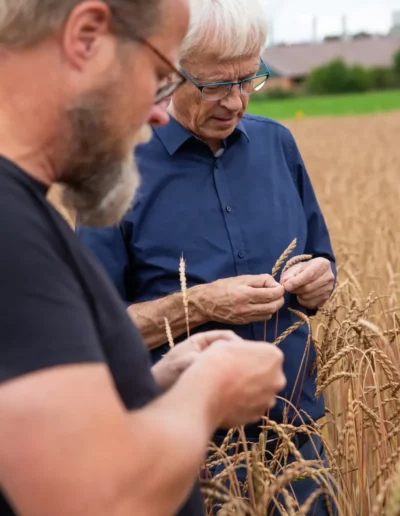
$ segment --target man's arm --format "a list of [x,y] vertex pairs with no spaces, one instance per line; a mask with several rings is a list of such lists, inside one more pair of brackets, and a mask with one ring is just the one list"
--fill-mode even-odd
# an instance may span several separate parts
[[[219,280],[209,284],[197,286],[188,290],[189,308],[189,323],[191,328],[199,326],[210,321],[226,324],[241,325],[270,319],[284,304],[284,289],[269,274],[253,276],[241,276]],[[128,309],[129,314],[142,334],[148,347],[153,349],[166,342],[165,323],[163,318],[168,317],[173,336],[178,336],[184,334],[186,330],[185,317],[181,294],[173,294],[162,299],[145,303],[131,305]]]
[[276,393],[283,389],[286,382],[282,371],[283,353],[274,346],[242,341],[232,334],[227,340],[214,342],[165,395],[138,411],[128,413],[119,400],[109,373],[104,365],[74,365],[48,369],[30,374],[0,385],[0,411],[2,418],[0,429],[0,485],[18,513],[25,516],[69,516],[73,514],[95,514],[99,516],[168,516],[175,514],[191,490],[209,438],[217,426],[229,427],[257,421],[262,413],[274,406]]
[[[284,303],[284,290],[268,274],[255,276],[245,276],[223,279],[209,284],[199,285],[188,289],[189,311],[189,322],[191,330],[211,321],[232,325],[243,325],[248,323],[268,320]],[[142,335],[149,350],[155,349],[167,342],[165,327],[165,318],[168,318],[174,338],[186,334],[186,323],[182,297],[180,292],[152,301],[132,304],[128,302],[124,274],[128,261],[127,250],[119,227],[102,229],[77,228],[77,232],[85,244],[91,249],[102,264],[125,302],[130,316]]]
[[[175,293],[160,299],[148,302],[130,305],[127,310],[134,323],[139,330],[147,346],[150,350],[155,349],[167,342],[165,323],[165,317],[167,317],[174,338],[186,333],[186,321],[182,297],[181,293]],[[207,284],[188,289],[189,309],[189,320],[190,330],[207,323],[210,319],[207,313],[203,308],[204,304],[204,298],[210,288]]]
[[336,271],[335,258],[331,243],[329,232],[308,173],[300,152],[292,135],[288,132],[288,149],[289,161],[293,177],[297,187],[302,203],[304,212],[307,222],[307,240],[305,248],[305,253],[313,256],[325,258],[331,262],[332,270],[336,277]]
[[217,421],[212,392],[216,385],[196,372],[191,373],[167,394],[144,409],[130,414],[126,412],[118,400],[110,376],[103,365],[84,365],[48,370],[15,380],[0,387],[0,411],[2,415],[0,430],[0,482],[18,513],[27,516],[68,516],[75,514],[158,516],[174,514],[190,492],[208,440]]
[[281,282],[288,292],[296,295],[299,303],[306,308],[309,316],[315,315],[316,311],[328,300],[333,290],[337,273],[335,259],[327,226],[312,185],[303,160],[292,135],[288,132],[288,146],[287,151],[292,174],[298,190],[303,206],[304,213],[307,221],[307,239],[304,252],[315,258],[293,266],[282,275]]

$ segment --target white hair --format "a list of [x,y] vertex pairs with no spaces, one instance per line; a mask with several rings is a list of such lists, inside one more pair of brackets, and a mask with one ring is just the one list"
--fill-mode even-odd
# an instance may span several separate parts
[[252,54],[258,50],[263,50],[266,44],[268,23],[266,14],[259,0],[189,0],[191,15],[190,27],[182,46],[181,61],[186,61],[191,54],[201,52],[218,54],[219,59],[223,60]]

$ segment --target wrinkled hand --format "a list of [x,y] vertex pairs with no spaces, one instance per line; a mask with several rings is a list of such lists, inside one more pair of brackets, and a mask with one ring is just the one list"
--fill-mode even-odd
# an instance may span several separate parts
[[227,429],[245,424],[259,421],[264,414],[275,405],[277,394],[286,386],[286,379],[283,372],[283,353],[275,346],[262,342],[245,341],[234,334],[231,339],[215,342],[204,351],[192,367],[197,368],[203,368],[204,376],[210,384],[215,386],[215,423],[219,426]]
[[283,306],[285,289],[268,274],[252,276],[249,275],[219,280],[215,282],[205,286],[198,307],[204,314],[207,319],[211,321],[239,325],[268,320]]
[[171,388],[179,378],[183,372],[193,364],[198,358],[201,353],[210,345],[217,341],[226,341],[239,339],[232,331],[218,331],[199,333],[191,337],[173,348],[152,368],[152,372],[159,387],[164,392]]
[[296,295],[299,303],[306,308],[311,309],[316,309],[322,306],[329,298],[333,289],[334,283],[334,275],[332,271],[331,262],[324,258],[316,258],[306,262],[297,264],[285,271],[281,278],[281,283],[287,292],[291,293]]

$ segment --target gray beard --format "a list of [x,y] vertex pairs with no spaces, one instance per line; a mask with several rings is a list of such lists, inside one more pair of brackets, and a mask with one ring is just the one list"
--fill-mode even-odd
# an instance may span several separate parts
[[75,213],[76,223],[83,226],[98,227],[112,226],[120,222],[132,206],[133,199],[140,183],[140,175],[131,152],[125,160],[112,163],[103,162],[97,165],[94,174],[85,180],[72,184],[64,184],[62,190],[62,202],[65,207]]
[[140,175],[132,153],[136,145],[149,141],[152,133],[148,125],[143,126],[133,139],[112,138],[108,135],[113,134],[109,128],[106,114],[100,106],[105,104],[103,98],[89,103],[85,106],[76,107],[69,110],[69,116],[71,135],[71,144],[65,160],[61,194],[63,205],[74,213],[77,224],[86,226],[97,227],[111,226],[120,222],[132,205],[133,199],[140,183]]

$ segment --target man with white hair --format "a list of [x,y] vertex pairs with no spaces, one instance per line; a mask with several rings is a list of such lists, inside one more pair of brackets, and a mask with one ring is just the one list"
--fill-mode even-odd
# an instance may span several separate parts
[[95,516],[203,516],[203,502],[195,480],[209,440],[216,428],[255,421],[273,405],[276,393],[286,384],[282,371],[283,354],[273,347],[243,341],[231,332],[217,331],[196,335],[177,348],[151,369],[148,352],[106,274],[55,209],[46,201],[47,188],[56,183],[64,183],[64,198],[86,225],[116,224],[131,203],[138,178],[130,155],[139,130],[146,120],[160,125],[168,120],[160,103],[186,81],[175,65],[188,22],[186,0],[1,0],[0,9],[0,235],[2,250],[0,257],[1,314],[0,319],[0,516]]
[[[77,232],[102,262],[127,305],[128,311],[140,330],[155,362],[168,350],[163,319],[167,316],[178,343],[186,332],[177,268],[181,254],[186,258],[190,327],[193,332],[206,329],[229,329],[249,340],[264,340],[264,321],[271,319],[267,326],[267,341],[273,341],[299,319],[290,309],[300,310],[311,315],[330,297],[335,281],[335,261],[327,228],[298,148],[289,130],[275,121],[245,114],[250,95],[262,89],[269,76],[269,70],[261,58],[267,34],[266,19],[257,0],[192,0],[191,26],[183,43],[180,64],[187,81],[172,97],[168,110],[172,120],[166,127],[157,127],[150,144],[138,147],[136,155],[142,172],[142,182],[133,207],[120,226],[97,230],[80,227]],[[318,420],[325,414],[323,398],[316,399],[315,348],[308,343],[308,329],[303,325],[281,344],[285,357],[284,369],[289,383],[269,416],[277,422],[285,421],[298,425],[309,419]],[[296,264],[275,280],[270,274],[277,259],[296,237],[297,246],[293,254],[313,256],[309,261]],[[303,434],[297,434],[293,441],[306,459],[325,458],[322,442],[312,442]],[[312,480],[293,484],[297,498],[301,504],[316,487]],[[257,442],[260,432],[259,423],[247,427],[247,437]],[[322,497],[316,501],[314,514],[325,514]],[[219,430],[213,438],[220,444],[227,433]],[[270,452],[277,444],[271,443]]]

